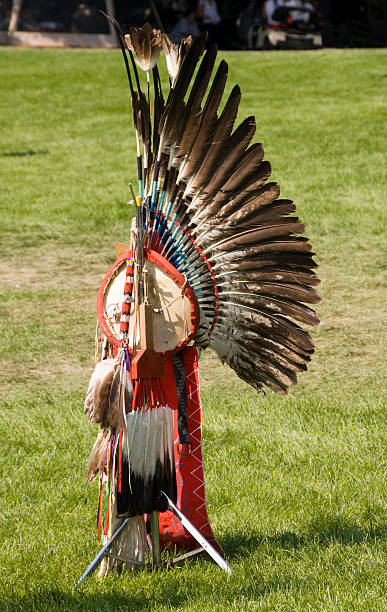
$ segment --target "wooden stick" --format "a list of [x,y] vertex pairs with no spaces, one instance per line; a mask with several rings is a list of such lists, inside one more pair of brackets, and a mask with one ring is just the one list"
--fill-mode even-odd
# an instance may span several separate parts
[[13,34],[17,29],[19,19],[22,5],[22,0],[14,0],[12,4],[11,14],[10,17],[8,29],[8,34]]
[[153,511],[151,518],[151,528],[152,546],[152,550],[153,564],[158,567],[161,563],[160,540],[159,529],[159,515],[158,511]]

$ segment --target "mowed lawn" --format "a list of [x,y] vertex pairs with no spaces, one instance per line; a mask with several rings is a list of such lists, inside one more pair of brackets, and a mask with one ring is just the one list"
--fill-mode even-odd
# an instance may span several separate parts
[[95,528],[97,484],[85,485],[86,464],[97,430],[83,415],[83,401],[94,360],[95,302],[98,286],[114,258],[113,240],[128,241],[131,213],[128,181],[135,181],[135,145],[125,73],[119,51],[37,50],[0,48],[1,319],[0,576],[0,610],[166,610],[383,611],[387,609],[385,566],[386,483],[385,478],[386,423],[385,416],[385,248],[387,50],[324,50],[316,52],[222,53],[229,63],[229,89],[238,82],[243,92],[240,119],[254,113],[257,118],[257,139],[263,143],[284,197],[295,200],[316,253],[321,279],[321,325],[313,332],[317,350],[310,368],[287,398],[255,393],[210,353],[201,357],[204,452],[207,501],[211,524],[233,569],[230,578],[210,561],[188,561],[182,568],[110,576],[101,582],[93,575],[75,592],[72,587],[99,549]]

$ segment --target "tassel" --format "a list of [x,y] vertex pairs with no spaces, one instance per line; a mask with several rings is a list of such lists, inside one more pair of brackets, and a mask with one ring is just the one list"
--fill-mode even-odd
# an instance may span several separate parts
[[108,533],[108,529],[109,511],[109,499],[110,487],[109,487],[105,502],[104,515],[103,521],[104,525],[104,529],[103,534],[105,537]]
[[112,494],[113,492],[111,487],[109,494],[109,517],[108,534],[109,540],[112,536]]
[[100,488],[99,501],[97,517],[97,541],[99,541],[101,537],[101,533],[102,513],[103,491],[102,480],[102,476],[101,479],[101,484]]
[[118,492],[121,493],[122,479],[122,444],[123,430],[120,430],[119,435],[119,446],[118,467]]
[[144,409],[155,409],[161,406],[166,406],[166,401],[160,378],[152,378],[144,379],[136,379],[134,382],[134,389],[132,407],[133,410]]

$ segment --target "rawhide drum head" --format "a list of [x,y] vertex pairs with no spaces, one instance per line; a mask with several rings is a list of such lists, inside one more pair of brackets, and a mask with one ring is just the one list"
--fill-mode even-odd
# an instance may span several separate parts
[[[153,328],[154,350],[161,353],[171,354],[179,350],[191,340],[199,325],[200,314],[198,301],[194,292],[183,275],[158,253],[150,249],[144,249],[144,265],[148,286],[148,301],[153,307]],[[131,261],[131,253],[128,251],[117,259],[105,277],[99,289],[97,300],[97,313],[99,325],[110,343],[116,346],[120,346],[120,325],[122,305],[124,298],[124,287],[126,279],[128,261]],[[138,336],[135,326],[134,305],[132,304],[129,321],[129,348],[133,343],[130,339]]]

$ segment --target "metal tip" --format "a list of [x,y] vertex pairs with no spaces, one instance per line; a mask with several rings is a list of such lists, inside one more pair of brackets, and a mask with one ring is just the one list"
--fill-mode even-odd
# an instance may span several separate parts
[[130,181],[129,186],[134,202],[136,201],[136,197],[133,187],[132,183]]

